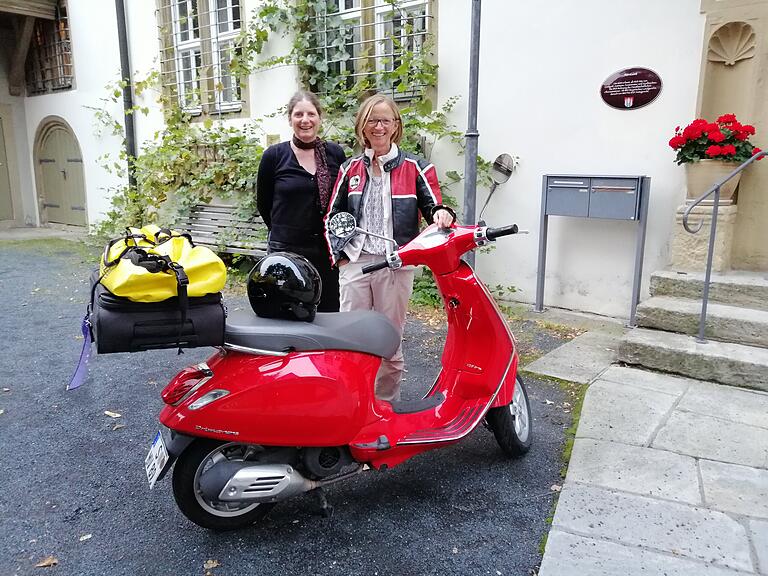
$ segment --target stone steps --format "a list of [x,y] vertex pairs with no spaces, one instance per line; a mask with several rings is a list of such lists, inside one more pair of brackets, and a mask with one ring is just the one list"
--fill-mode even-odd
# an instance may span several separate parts
[[[746,344],[768,348],[768,311],[725,304],[709,301],[705,336],[716,340]],[[639,305],[637,311],[637,323],[642,327],[692,335],[698,334],[702,300],[696,300],[666,296],[654,296]]]
[[[768,310],[768,272],[756,272],[735,271],[727,273],[712,273],[710,285],[709,301],[762,310]],[[652,273],[650,286],[651,296],[671,296],[701,301],[702,295],[704,274],[692,272],[660,271]]]
[[702,380],[717,382],[729,385],[768,391],[768,349],[754,346],[710,340],[706,343],[698,343],[693,336],[642,328],[636,328],[628,332],[619,345],[618,356],[619,361],[632,365],[637,365],[659,371],[683,375]]

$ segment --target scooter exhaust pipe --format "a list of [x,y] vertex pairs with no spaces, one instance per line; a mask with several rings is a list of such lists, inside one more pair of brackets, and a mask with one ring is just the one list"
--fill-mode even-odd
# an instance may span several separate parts
[[222,462],[206,472],[200,479],[200,488],[206,498],[224,501],[244,501],[268,503],[283,500],[318,487],[320,483],[307,479],[291,466],[286,464],[271,464],[245,465],[235,462]]

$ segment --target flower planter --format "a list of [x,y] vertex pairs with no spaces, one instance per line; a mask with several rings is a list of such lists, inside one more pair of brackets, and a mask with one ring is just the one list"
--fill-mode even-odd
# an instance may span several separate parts
[[[711,159],[686,164],[687,190],[687,198],[689,202],[699,197],[738,167],[738,163]],[[720,190],[720,205],[730,205],[736,203],[735,197],[741,174],[740,172],[723,185]],[[706,203],[710,204],[714,203],[714,194],[707,198]]]

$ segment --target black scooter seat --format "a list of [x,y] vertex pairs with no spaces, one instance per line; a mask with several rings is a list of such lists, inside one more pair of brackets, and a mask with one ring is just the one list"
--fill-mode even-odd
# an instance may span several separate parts
[[391,359],[400,344],[400,338],[397,331],[383,314],[372,311],[360,311],[329,313],[318,313],[313,322],[296,321],[262,318],[249,311],[237,311],[231,313],[226,321],[225,336],[225,344],[258,350],[278,352],[336,350],[355,351]]

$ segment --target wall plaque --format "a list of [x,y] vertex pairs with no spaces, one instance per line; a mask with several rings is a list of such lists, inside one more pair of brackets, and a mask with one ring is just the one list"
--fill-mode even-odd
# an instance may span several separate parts
[[622,70],[611,75],[603,82],[600,92],[604,102],[614,108],[626,110],[636,109],[647,105],[657,98],[662,88],[662,82],[659,76],[651,69],[636,67]]

